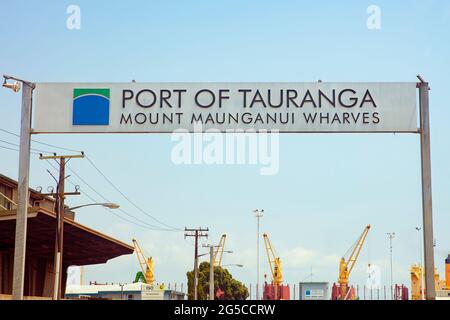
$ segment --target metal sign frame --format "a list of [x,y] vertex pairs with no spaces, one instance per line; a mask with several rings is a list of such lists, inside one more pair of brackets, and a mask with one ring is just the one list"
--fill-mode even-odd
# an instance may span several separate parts
[[[27,228],[27,209],[29,182],[30,152],[31,134],[33,134],[31,123],[32,101],[35,84],[31,82],[5,75],[5,80],[15,80],[22,83],[23,87],[22,96],[20,140],[19,163],[18,202],[16,220],[15,244],[14,257],[12,298],[18,300],[23,300],[25,263]],[[424,81],[420,75],[418,75],[419,82],[415,85],[419,92],[420,126],[419,131],[410,133],[415,133],[420,134],[422,191],[423,236],[424,244],[426,300],[435,300],[434,265],[433,224],[432,213],[431,159],[430,148],[429,89],[429,82]]]

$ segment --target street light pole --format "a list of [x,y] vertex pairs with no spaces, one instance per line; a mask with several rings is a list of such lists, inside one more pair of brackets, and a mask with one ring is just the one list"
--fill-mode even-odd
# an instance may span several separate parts
[[125,300],[123,298],[123,293],[124,291],[123,290],[124,284],[120,284],[119,282],[119,286],[121,287],[121,300]]
[[418,231],[419,235],[419,239],[420,255],[421,273],[421,300],[424,300],[424,296],[425,280],[425,276],[424,278],[425,273],[423,261],[422,236],[421,232],[419,232],[423,229],[420,227],[416,227],[415,229]]
[[260,249],[259,240],[260,218],[263,216],[264,210],[260,210],[256,209],[255,211],[254,209],[255,216],[257,219],[257,251],[256,249],[257,257],[257,272],[256,291],[256,300],[259,300],[259,287],[260,273],[260,269],[259,262],[260,264],[259,253],[259,247]]
[[211,245],[209,248],[210,250],[210,267],[209,294],[209,300],[214,300],[214,246]]
[[393,233],[387,233],[390,243],[390,271],[391,295],[391,300],[393,300],[393,249],[392,242],[395,236],[395,232],[391,232]]
[[[211,244],[209,245],[202,245],[205,247],[209,247],[210,265],[210,269],[209,290],[209,300],[214,300],[215,289],[214,284],[214,272],[215,268],[214,261],[214,248],[218,247],[220,246],[215,246]],[[206,253],[202,254],[196,256],[199,258],[208,254],[209,253]],[[224,251],[224,253],[233,253],[233,251]],[[235,265],[241,267],[244,265]]]

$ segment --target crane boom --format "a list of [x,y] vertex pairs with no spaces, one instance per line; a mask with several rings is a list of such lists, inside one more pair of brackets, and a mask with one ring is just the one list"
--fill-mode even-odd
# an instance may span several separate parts
[[223,255],[226,238],[226,234],[223,234],[221,237],[219,244],[217,247],[217,248],[214,253],[213,259],[214,263],[214,267],[219,266],[221,266],[222,258]]
[[347,261],[348,273],[350,274],[358,258],[362,248],[371,226],[367,225],[358,239],[358,240],[352,252]]
[[338,281],[340,285],[341,289],[341,299],[344,300],[347,294],[348,280],[350,274],[353,269],[358,258],[371,226],[367,225],[359,237],[354,245],[351,249],[351,253],[347,260],[342,256],[339,267],[339,277]]
[[281,259],[277,256],[276,255],[274,251],[271,243],[266,233],[264,233],[263,236],[264,241],[270,267],[272,276],[272,283],[277,286],[281,285],[283,280],[282,273]]
[[152,257],[146,258],[143,253],[136,239],[132,239],[133,243],[137,258],[138,258],[139,264],[142,271],[142,276],[147,284],[153,285],[154,281],[154,265]]

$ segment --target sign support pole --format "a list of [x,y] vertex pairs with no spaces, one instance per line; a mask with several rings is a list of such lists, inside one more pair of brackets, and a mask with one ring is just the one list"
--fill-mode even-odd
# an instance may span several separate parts
[[18,203],[16,217],[15,246],[14,255],[13,276],[12,299],[17,300],[23,300],[24,290],[25,263],[26,251],[27,225],[28,192],[29,184],[30,151],[31,135],[31,120],[32,98],[32,94],[35,84],[21,80],[23,85],[22,97],[21,118],[20,145],[18,183]]
[[429,84],[423,80],[419,75],[420,84],[418,82],[420,107],[420,120],[421,158],[422,192],[423,226],[424,248],[425,265],[424,263],[424,271],[426,294],[426,300],[435,300],[435,293],[434,272],[435,268],[434,263],[434,248],[432,210],[432,196],[431,173],[430,135],[429,112]]

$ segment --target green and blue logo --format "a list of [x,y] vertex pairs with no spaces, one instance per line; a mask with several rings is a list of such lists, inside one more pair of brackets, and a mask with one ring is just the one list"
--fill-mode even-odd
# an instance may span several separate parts
[[110,89],[102,88],[74,88],[73,93],[73,118],[72,125],[109,125]]

